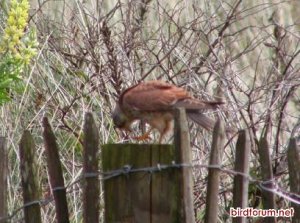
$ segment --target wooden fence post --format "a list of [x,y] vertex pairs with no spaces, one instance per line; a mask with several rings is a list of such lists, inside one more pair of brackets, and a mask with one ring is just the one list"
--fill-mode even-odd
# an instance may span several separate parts
[[[207,190],[206,205],[205,219],[205,223],[216,223],[218,219],[218,205],[215,205],[218,203],[219,197],[219,189],[220,175],[220,171],[217,169],[209,169],[208,178]],[[219,119],[214,127],[213,136],[212,146],[209,165],[211,165],[220,166],[222,161],[222,155],[224,147],[225,137],[225,130],[224,125]]]
[[[237,172],[247,175],[249,174],[249,169],[250,147],[250,138],[248,130],[243,130],[238,133],[240,134],[239,135],[238,140],[236,146],[236,151],[235,166],[234,170]],[[233,200],[233,208],[240,208],[242,209],[247,207],[248,205],[248,193],[249,179],[246,177],[242,175],[235,175],[234,177]],[[234,217],[232,220],[233,223],[244,223],[248,220],[247,219],[246,217]]]
[[5,223],[8,221],[4,220],[1,220],[2,217],[3,219],[7,216],[7,177],[8,169],[7,165],[8,159],[8,155],[6,145],[6,141],[5,137],[0,137],[0,152],[1,156],[0,161],[0,221],[1,223]]
[[[295,138],[291,138],[289,144],[287,153],[288,159],[289,178],[290,184],[290,188],[291,192],[299,195],[300,193],[300,168],[299,170],[300,164],[300,151],[299,146],[297,146],[296,140]],[[292,218],[292,222],[295,223],[299,223],[300,221],[300,205],[298,204],[293,203],[291,204],[294,209],[294,217]]]
[[163,170],[160,172],[142,172],[130,173],[130,169],[147,168],[161,164],[170,164],[174,159],[174,148],[170,145],[138,144],[107,144],[102,146],[102,158],[103,172],[109,172],[114,173],[118,176],[109,178],[110,175],[104,174],[104,182],[105,222],[112,223],[129,223],[133,222],[138,223],[167,222],[173,223],[181,221],[174,221],[180,214],[177,207],[178,191],[178,176],[176,176],[176,170]]
[[[189,129],[187,121],[186,113],[184,108],[179,108],[175,110],[175,124],[174,139],[176,159],[176,162],[185,164],[192,165],[192,152],[190,146],[190,142]],[[195,221],[194,207],[193,190],[193,182],[192,167],[186,167],[181,169],[180,179],[181,185],[181,194],[182,200],[180,206],[184,208],[184,210],[182,210],[183,214],[181,222],[190,223],[194,223]]]
[[98,173],[99,151],[99,143],[98,130],[95,124],[93,117],[91,113],[85,113],[84,134],[84,160],[83,171],[85,178],[83,184],[83,222],[86,223],[95,222],[99,222],[99,216],[100,198],[99,189],[100,185]]
[[[261,173],[263,181],[266,181],[263,186],[267,188],[272,190],[274,186],[272,182],[273,178],[272,161],[270,154],[269,147],[269,143],[267,137],[268,130],[267,129],[265,133],[262,137],[259,142],[258,147],[259,158],[261,166]],[[276,208],[275,199],[275,194],[270,191],[264,190],[262,190],[262,198],[263,208],[266,209],[274,209]],[[265,219],[264,217],[264,222],[269,223],[275,223],[277,218],[273,217],[266,217]]]
[[[27,129],[23,134],[21,139],[19,148],[20,156],[20,169],[22,182],[23,194],[24,205],[29,204],[30,205],[24,207],[24,211],[25,223],[42,223],[41,216],[40,205],[38,201],[41,199],[41,192],[39,186],[39,182],[37,174],[37,165],[35,157],[35,153],[36,149],[33,139],[29,131]],[[30,202],[35,202],[31,204]]]
[[[191,198],[182,197],[183,194],[191,194],[193,187],[189,183],[191,180],[191,175],[187,172],[188,176],[183,176],[183,171],[180,165],[172,164],[173,161],[185,161],[181,158],[179,159],[172,145],[142,144],[107,144],[102,146],[102,162],[104,174],[103,176],[105,211],[105,222],[110,223],[152,223],[157,222],[180,223],[193,223],[193,220],[187,221],[185,220],[194,218],[193,207],[190,203],[194,200]],[[185,148],[180,148],[179,152],[187,157],[191,157],[189,148],[188,133],[188,129],[183,125],[180,130],[182,139],[187,140],[185,143],[181,142],[179,146],[184,146]],[[179,115],[181,120],[184,118],[181,111]],[[184,169],[192,171],[190,167]],[[140,171],[133,171],[140,168]],[[179,137],[177,133],[175,137]]]
[[58,147],[56,141],[56,139],[46,116],[43,119],[43,129],[44,127],[43,135],[45,148],[47,159],[47,163],[49,175],[49,179],[55,203],[56,217],[58,223],[69,223],[68,209],[66,195],[66,191],[63,178],[62,169],[59,157]]

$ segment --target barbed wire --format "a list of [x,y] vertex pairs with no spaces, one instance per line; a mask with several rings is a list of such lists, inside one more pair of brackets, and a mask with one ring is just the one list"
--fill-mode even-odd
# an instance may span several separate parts
[[[90,178],[97,178],[100,176],[99,180],[103,181],[122,176],[126,176],[128,178],[130,174],[139,173],[147,173],[151,175],[155,173],[160,172],[171,169],[175,169],[190,168],[197,169],[201,168],[218,170],[229,175],[236,176],[242,176],[250,182],[255,184],[262,190],[270,192],[286,200],[296,204],[300,205],[300,195],[287,191],[279,187],[275,179],[268,180],[264,180],[256,179],[247,174],[229,169],[224,168],[219,165],[191,164],[186,163],[175,163],[174,161],[170,164],[158,164],[154,166],[147,167],[135,168],[131,165],[125,165],[121,168],[109,171],[103,172],[97,172],[85,173],[81,174],[78,178],[63,188],[62,186],[52,188],[52,192],[62,190],[66,190],[67,195],[73,191],[67,191],[68,188],[71,188],[75,185],[79,183],[83,180]],[[15,217],[18,213],[20,211],[27,207],[38,204],[41,206],[45,206],[54,200],[53,195],[48,198],[41,199],[29,202],[14,210],[8,216],[4,217],[0,217],[0,222],[9,220]]]

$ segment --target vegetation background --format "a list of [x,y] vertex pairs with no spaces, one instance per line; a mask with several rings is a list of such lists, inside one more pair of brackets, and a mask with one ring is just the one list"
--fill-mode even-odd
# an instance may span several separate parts
[[[101,143],[130,141],[127,135],[114,129],[110,115],[119,94],[130,85],[146,80],[161,79],[188,89],[196,97],[209,100],[221,95],[226,102],[224,109],[209,114],[224,120],[230,126],[240,129],[250,129],[252,146],[251,161],[251,176],[258,179],[261,177],[257,148],[260,138],[267,138],[273,161],[273,169],[277,184],[289,192],[286,158],[286,149],[290,137],[296,137],[300,140],[300,62],[300,1],[270,0],[174,0],[170,1],[148,0],[71,0],[67,1],[33,0],[29,2],[29,15],[24,17],[27,22],[24,27],[13,23],[9,18],[14,2],[26,5],[26,1],[16,1],[2,0],[0,4],[0,47],[1,58],[0,65],[1,135],[7,136],[9,152],[9,210],[11,211],[22,205],[19,169],[19,158],[18,145],[23,129],[30,129],[34,136],[37,146],[38,169],[45,199],[50,196],[50,190],[47,180],[41,122],[43,116],[48,115],[57,137],[67,185],[71,183],[81,174],[82,164],[82,136],[83,116],[86,111],[93,111],[99,127]],[[191,143],[194,154],[194,164],[204,164],[208,163],[211,134],[191,124]],[[202,221],[205,208],[206,170],[196,169],[194,173],[195,185],[195,211],[198,221]],[[222,186],[220,194],[220,222],[230,222],[227,212],[231,204],[232,177],[225,174],[222,177]],[[80,184],[74,184],[68,192],[71,222],[82,222],[82,205]],[[222,163],[227,168],[232,168],[234,160],[234,146],[236,137],[228,140]],[[261,207],[260,189],[253,185],[249,192],[249,205],[255,207]],[[52,202],[43,207],[43,222],[54,222],[54,207]],[[9,47],[14,38],[6,36],[8,27],[18,27],[23,33],[16,37],[20,41]],[[291,205],[278,195],[276,202],[279,208],[287,208]],[[21,212],[13,219],[22,219]],[[25,57],[29,51],[29,58]]]

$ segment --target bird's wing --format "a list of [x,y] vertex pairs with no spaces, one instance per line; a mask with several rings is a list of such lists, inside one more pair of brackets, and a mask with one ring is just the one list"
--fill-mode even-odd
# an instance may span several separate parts
[[186,90],[164,82],[158,81],[148,81],[150,82],[141,83],[128,89],[122,94],[120,98],[119,103],[123,109],[127,109],[143,111],[156,111],[167,110],[173,107],[178,101],[186,99],[191,98],[188,94]]

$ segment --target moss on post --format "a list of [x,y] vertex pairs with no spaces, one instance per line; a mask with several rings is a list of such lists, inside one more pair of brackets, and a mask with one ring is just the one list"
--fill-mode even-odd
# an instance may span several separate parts
[[144,168],[165,164],[170,166],[175,157],[173,145],[128,144],[107,144],[102,147],[102,155],[103,171],[106,172],[124,168],[124,174],[120,176],[109,178],[108,175],[104,175],[104,182],[105,218],[105,222],[113,223],[114,222],[141,222],[145,223],[156,222],[169,222],[176,223],[179,218],[180,213],[177,200],[181,193],[178,193],[180,184],[178,175],[180,170],[172,168],[158,172],[153,173],[145,171],[125,174],[129,169]]

